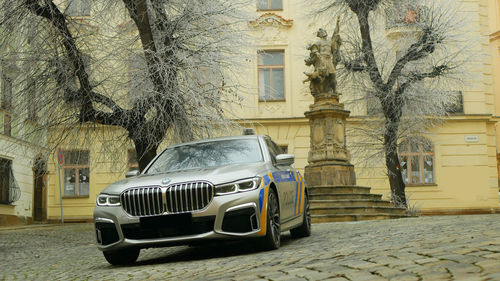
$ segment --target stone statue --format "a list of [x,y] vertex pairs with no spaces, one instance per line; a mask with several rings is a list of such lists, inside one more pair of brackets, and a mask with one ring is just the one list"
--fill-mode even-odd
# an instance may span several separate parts
[[312,44],[308,45],[307,49],[311,52],[309,58],[305,59],[305,65],[314,67],[314,71],[304,73],[308,78],[303,81],[304,83],[310,81],[310,89],[313,96],[320,94],[332,95],[338,98],[338,94],[336,90],[337,86],[336,75],[335,69],[339,59],[339,49],[341,45],[341,39],[339,33],[339,23],[340,19],[338,17],[335,31],[330,40],[328,40],[327,32],[321,28],[317,31],[317,36],[319,40]]

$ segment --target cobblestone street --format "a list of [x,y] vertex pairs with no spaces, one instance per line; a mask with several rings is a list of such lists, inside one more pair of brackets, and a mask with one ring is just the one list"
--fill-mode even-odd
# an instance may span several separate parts
[[500,280],[500,215],[492,215],[425,217],[393,220],[344,223],[314,224],[312,237],[294,240],[287,233],[283,238],[281,249],[269,252],[257,252],[253,243],[245,242],[190,247],[186,246],[143,250],[136,265],[125,267],[114,267],[108,264],[94,244],[93,224],[68,224],[64,226],[55,226],[10,230],[0,229],[0,280],[124,280],[128,279],[189,280],[388,280]]

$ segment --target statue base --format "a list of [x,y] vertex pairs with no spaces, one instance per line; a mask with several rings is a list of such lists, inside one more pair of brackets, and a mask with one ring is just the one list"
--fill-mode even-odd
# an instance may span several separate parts
[[327,185],[332,186],[352,186],[356,185],[356,180],[354,168],[354,165],[348,163],[326,162],[328,163],[314,164],[310,164],[305,167],[305,180],[308,186],[323,186]]
[[356,179],[354,170],[354,166],[350,163],[350,154],[346,146],[345,129],[346,119],[349,115],[349,111],[344,109],[344,105],[338,101],[339,94],[333,94],[333,92],[318,94],[314,95],[314,103],[310,107],[310,111],[304,113],[309,120],[311,137],[311,142],[308,160],[309,164],[305,168],[305,179],[308,186],[345,185],[356,185]]

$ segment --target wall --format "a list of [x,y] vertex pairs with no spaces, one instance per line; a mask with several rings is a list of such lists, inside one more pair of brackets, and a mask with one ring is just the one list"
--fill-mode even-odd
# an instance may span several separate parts
[[19,200],[7,205],[8,204],[0,204],[0,225],[28,222],[32,221],[33,211],[33,199],[34,183],[33,164],[39,150],[39,148],[34,147],[26,143],[20,143],[11,138],[4,135],[0,134],[0,157],[7,159],[12,161],[12,168],[13,174],[21,193]]

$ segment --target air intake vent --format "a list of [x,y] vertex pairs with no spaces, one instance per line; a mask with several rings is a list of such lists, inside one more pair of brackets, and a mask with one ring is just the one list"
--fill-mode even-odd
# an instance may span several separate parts
[[187,183],[177,184],[169,187],[166,191],[166,201],[167,209],[168,213],[178,213],[189,212],[203,209],[212,201],[214,194],[214,187],[211,183],[205,182],[189,182]]
[[129,189],[123,192],[120,197],[122,206],[125,211],[129,214],[133,216],[149,216],[160,215],[164,213],[162,193],[162,189],[159,187],[141,187]]
[[152,186],[154,187],[142,187],[132,188],[125,191],[120,195],[121,204],[123,209],[131,216],[140,217],[154,216],[158,215],[183,213],[201,210],[208,206],[214,196],[214,187],[211,183],[202,181],[196,181],[176,184],[166,187]]

